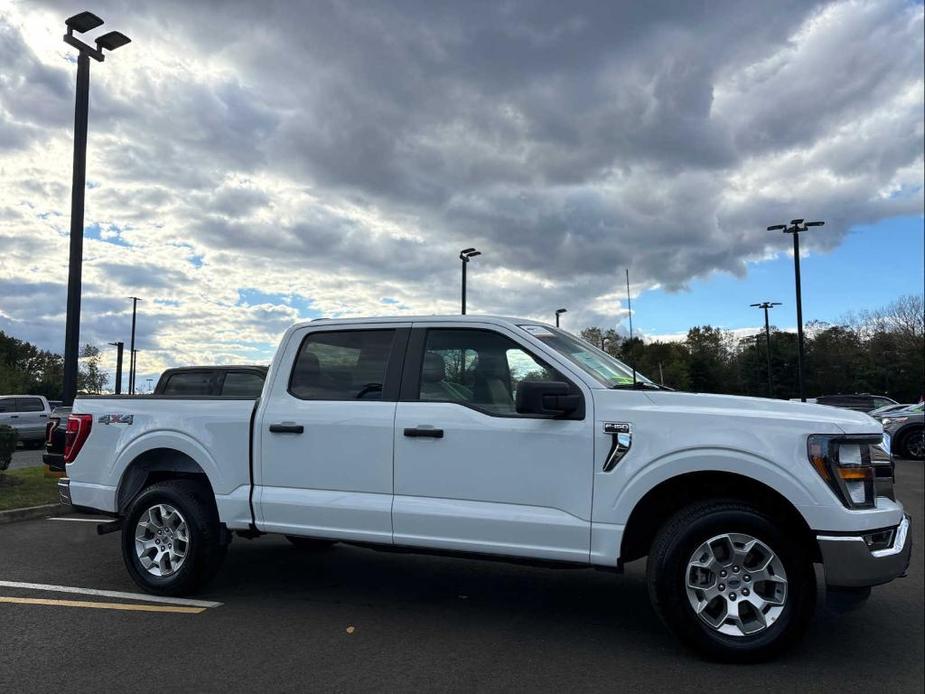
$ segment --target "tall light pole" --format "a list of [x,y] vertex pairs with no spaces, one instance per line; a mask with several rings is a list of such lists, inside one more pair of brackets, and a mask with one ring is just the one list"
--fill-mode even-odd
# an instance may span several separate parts
[[123,367],[123,359],[124,343],[121,341],[107,343],[117,348],[117,358],[115,378],[115,394],[121,394],[122,375]]
[[767,364],[767,373],[768,397],[772,398],[772,378],[771,355],[771,339],[769,325],[769,317],[768,310],[774,307],[782,304],[779,302],[766,302],[752,304],[749,306],[763,309],[764,315],[766,338]]
[[128,390],[129,394],[135,394],[136,360],[135,338],[136,328],[137,304],[141,299],[133,296],[129,298],[133,301],[130,346],[129,386]]
[[564,308],[560,308],[555,311],[555,315],[556,327],[560,327],[560,315],[566,313],[568,309]]
[[800,400],[806,402],[804,379],[804,344],[802,310],[800,266],[799,233],[806,230],[810,227],[823,226],[825,221],[804,222],[804,219],[794,219],[788,225],[774,225],[767,227],[768,231],[780,230],[793,235],[793,247],[795,278],[798,342],[798,381]]
[[113,50],[130,42],[129,38],[119,32],[109,32],[96,39],[96,49],[74,37],[75,31],[81,34],[101,26],[104,21],[86,10],[65,20],[67,31],[63,38],[67,44],[78,49],[76,92],[72,189],[67,306],[62,403],[71,406],[76,395],[78,370],[84,210],[89,91],[89,61],[91,57],[101,63],[104,59],[103,50]]
[[462,262],[461,291],[461,314],[466,316],[467,272],[467,266],[471,258],[481,255],[481,252],[473,248],[469,248],[461,250],[459,257]]

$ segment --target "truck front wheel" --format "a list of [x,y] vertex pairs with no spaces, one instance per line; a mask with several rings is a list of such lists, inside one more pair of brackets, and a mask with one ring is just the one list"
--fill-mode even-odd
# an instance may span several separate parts
[[738,501],[708,501],[690,505],[678,512],[660,530],[650,551],[647,568],[650,597],[654,607],[670,630],[685,644],[707,658],[730,662],[755,662],[773,657],[798,641],[803,634],[814,611],[816,587],[812,563],[804,547],[758,510]]
[[220,542],[220,525],[214,501],[208,488],[191,480],[172,480],[153,484],[142,491],[131,504],[122,529],[122,550],[124,562],[134,582],[148,592],[164,595],[181,595],[195,592],[213,577],[225,556],[227,545]]

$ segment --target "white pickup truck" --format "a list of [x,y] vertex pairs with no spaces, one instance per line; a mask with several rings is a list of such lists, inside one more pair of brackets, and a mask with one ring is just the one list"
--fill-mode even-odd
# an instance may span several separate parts
[[603,352],[561,330],[535,321],[493,317],[447,316],[314,321],[297,325],[285,333],[258,400],[229,397],[121,396],[78,398],[68,422],[67,477],[59,483],[63,498],[78,508],[113,515],[109,529],[121,529],[124,561],[133,579],[146,590],[171,595],[194,591],[215,573],[233,535],[285,534],[296,546],[319,548],[338,540],[388,550],[468,553],[621,570],[625,563],[647,556],[651,601],[669,628],[685,643],[709,657],[738,661],[767,658],[796,641],[813,613],[816,594],[814,563],[822,563],[828,588],[864,594],[906,572],[911,550],[910,524],[893,492],[893,469],[880,424],[866,415],[828,407],[754,398],[682,393],[662,388]]

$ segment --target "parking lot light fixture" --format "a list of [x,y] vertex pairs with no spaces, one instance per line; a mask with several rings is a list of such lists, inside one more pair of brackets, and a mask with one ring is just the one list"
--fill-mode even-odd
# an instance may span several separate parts
[[130,363],[129,386],[128,390],[129,394],[135,394],[136,363],[136,357],[137,351],[135,347],[136,319],[137,315],[137,303],[142,300],[138,297],[133,296],[129,298],[133,301],[132,314],[131,334],[130,343]]
[[117,359],[115,377],[115,394],[121,394],[124,343],[121,341],[107,343],[117,348]]
[[766,301],[759,303],[752,304],[749,306],[763,309],[764,313],[766,340],[767,364],[767,374],[768,396],[770,399],[772,396],[772,381],[771,358],[771,339],[769,325],[769,317],[768,310],[774,307],[782,304],[779,302],[770,302]]
[[95,48],[80,40],[74,33],[82,34],[97,28],[103,24],[103,20],[90,12],[85,11],[65,19],[66,33],[63,37],[64,42],[78,50],[75,110],[72,197],[69,249],[68,290],[67,298],[62,401],[64,405],[71,405],[76,395],[78,369],[83,237],[87,137],[89,94],[89,64],[90,57],[101,63],[104,59],[104,50],[113,50],[129,42],[129,38],[118,32],[110,32],[97,39]]
[[566,313],[568,309],[564,308],[560,308],[555,311],[555,315],[556,327],[560,327],[560,315]]
[[466,316],[467,272],[467,265],[472,258],[482,254],[474,248],[466,248],[461,251],[459,257],[462,262],[461,291],[461,314]]
[[778,224],[767,227],[768,231],[780,231],[791,234],[793,238],[793,246],[797,320],[798,342],[798,381],[800,400],[805,403],[804,362],[804,345],[802,309],[799,239],[799,234],[811,227],[823,226],[825,221],[817,221],[807,222],[803,219],[792,219],[789,225]]

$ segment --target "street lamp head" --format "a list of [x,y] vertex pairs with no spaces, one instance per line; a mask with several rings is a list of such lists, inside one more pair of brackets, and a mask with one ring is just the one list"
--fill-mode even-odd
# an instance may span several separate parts
[[803,225],[806,227],[811,227],[822,226],[826,223],[823,221],[815,221],[811,222],[807,222]]
[[98,50],[105,49],[111,51],[116,49],[131,42],[130,38],[118,31],[111,31],[95,39]]
[[567,312],[567,309],[565,308],[559,308],[561,309],[557,309],[555,312],[556,315],[560,315]]
[[474,248],[468,248],[462,250],[459,257],[462,261],[467,263],[472,258],[482,254],[481,253]]
[[785,225],[779,224],[777,225],[768,226],[767,229],[769,231],[781,230],[785,229]]
[[790,224],[794,226],[800,226],[804,223],[804,219],[800,218],[801,219],[797,219],[791,220]]
[[84,33],[100,26],[104,23],[99,17],[88,11],[84,11],[65,20],[69,33],[75,31],[79,33]]

